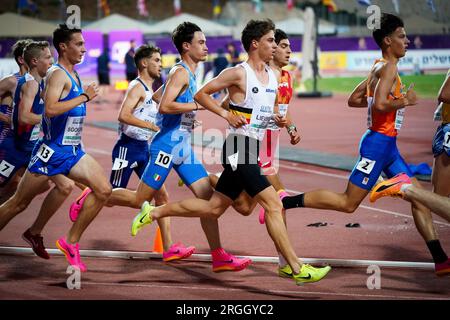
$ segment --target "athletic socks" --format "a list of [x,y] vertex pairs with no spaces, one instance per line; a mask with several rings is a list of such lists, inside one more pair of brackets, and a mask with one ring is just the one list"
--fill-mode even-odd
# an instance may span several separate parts
[[446,254],[442,248],[439,240],[433,240],[426,242],[427,245],[435,263],[442,263],[448,260],[448,258]]
[[282,199],[282,201],[284,209],[289,209],[301,207],[304,207],[304,195],[303,193],[295,196],[287,196]]

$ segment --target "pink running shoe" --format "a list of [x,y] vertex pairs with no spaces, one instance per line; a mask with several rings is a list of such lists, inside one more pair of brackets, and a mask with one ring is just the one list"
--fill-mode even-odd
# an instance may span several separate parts
[[246,268],[251,263],[251,259],[247,258],[238,258],[231,254],[227,253],[224,249],[221,248],[216,250],[212,253],[212,258],[213,272],[237,271],[240,271]]
[[69,212],[69,217],[72,222],[74,222],[77,220],[79,213],[81,210],[83,205],[86,198],[92,191],[89,187],[88,187],[83,190],[83,191],[80,196],[76,199],[76,201],[71,204]]
[[450,258],[446,261],[442,263],[436,263],[435,266],[435,274],[438,276],[443,276],[450,275]]
[[[259,213],[259,220],[260,224],[265,224],[265,212],[264,208],[261,207]],[[286,191],[282,190],[278,192],[279,194],[280,200],[281,200],[285,197],[289,195]],[[284,209],[283,210],[284,212]]]
[[194,246],[185,247],[181,242],[177,242],[179,243],[174,244],[170,247],[168,251],[164,251],[163,254],[163,261],[166,262],[183,259],[187,258],[193,254],[195,250]]
[[80,271],[85,272],[87,271],[87,268],[85,264],[81,262],[81,258],[79,252],[79,244],[73,245],[67,243],[64,237],[62,237],[56,241],[56,245],[64,254],[69,264],[80,269]]

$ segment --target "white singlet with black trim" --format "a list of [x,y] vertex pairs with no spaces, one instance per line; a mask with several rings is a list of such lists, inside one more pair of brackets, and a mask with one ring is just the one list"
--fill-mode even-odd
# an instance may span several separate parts
[[274,106],[277,92],[278,84],[277,79],[273,71],[270,67],[266,66],[266,71],[269,76],[269,82],[265,87],[258,79],[254,71],[246,61],[238,65],[244,69],[246,73],[246,95],[244,101],[238,105],[230,100],[229,110],[236,115],[242,115],[246,118],[247,124],[239,128],[229,127],[230,133],[243,135],[262,141],[265,133],[265,132],[269,125],[270,121],[273,117]]
[[[138,78],[130,82],[130,86],[133,86],[142,84],[144,87],[146,95],[144,102],[135,108],[133,112],[133,116],[143,121],[150,122],[154,124],[156,121],[156,116],[158,112],[157,105],[152,99],[153,91],[146,86],[139,78]],[[146,128],[141,128],[136,126],[120,123],[119,128],[119,132],[131,138],[141,141],[147,141],[151,142],[156,132]]]

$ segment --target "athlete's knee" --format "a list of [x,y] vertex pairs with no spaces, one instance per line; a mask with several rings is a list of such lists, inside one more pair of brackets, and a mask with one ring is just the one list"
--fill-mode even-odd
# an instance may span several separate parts
[[354,213],[359,206],[359,204],[354,202],[348,202],[348,201],[344,203],[341,209],[341,211],[342,211],[346,213],[350,214]]
[[248,216],[252,214],[253,210],[253,208],[249,203],[243,202],[238,202],[233,206],[236,211],[240,214],[244,216]]
[[112,192],[112,186],[108,183],[104,183],[96,187],[95,194],[98,199],[103,202],[107,201],[110,196]]
[[73,190],[75,184],[72,180],[68,180],[57,184],[56,187],[61,194],[65,196],[69,196]]
[[268,215],[275,214],[280,215],[283,209],[283,205],[282,205],[281,201],[273,201],[269,203],[268,202],[266,209],[265,207],[266,213],[266,214],[270,214]]

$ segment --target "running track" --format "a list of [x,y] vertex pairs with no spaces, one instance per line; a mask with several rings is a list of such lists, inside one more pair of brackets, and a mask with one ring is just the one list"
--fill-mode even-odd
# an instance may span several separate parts
[[[450,299],[449,278],[436,278],[432,271],[424,269],[381,268],[381,290],[369,290],[366,285],[368,275],[365,267],[335,267],[326,279],[318,283],[297,287],[292,281],[276,277],[275,264],[254,262],[247,270],[237,273],[214,274],[208,262],[190,261],[166,264],[157,259],[146,260],[138,259],[84,258],[89,270],[82,278],[82,290],[68,290],[65,283],[67,263],[63,257],[54,254],[49,262],[32,256],[0,254],[0,298],[6,299],[243,299]],[[329,211],[298,209],[288,211],[288,232],[299,257],[332,259],[431,262],[427,249],[414,226],[408,203],[393,199],[382,199],[374,205],[366,201],[353,215]],[[356,156],[359,137],[364,130],[365,110],[353,110],[343,107],[346,97],[338,96],[332,99],[295,101],[292,111],[302,130],[303,139],[299,148],[352,156]],[[81,242],[81,249],[135,251],[151,251],[155,230],[154,226],[147,227],[134,238],[129,235],[130,223],[137,210],[117,207],[104,209],[87,230]],[[264,226],[259,225],[256,212],[249,217],[242,217],[230,208],[220,220],[223,247],[237,255],[275,256],[276,252]],[[434,105],[432,101],[427,101],[408,113],[404,131],[400,135],[399,146],[407,161],[432,163],[429,147],[435,126],[430,120]],[[337,192],[345,189],[348,172],[309,165],[282,161],[280,167],[281,178],[291,193],[326,187]],[[117,136],[113,131],[86,126],[84,133],[85,148],[100,162],[108,176],[111,165],[110,152]],[[11,222],[0,234],[0,247],[27,247],[20,235],[32,222],[44,197],[40,195],[34,200],[28,209]],[[202,233],[198,219],[172,218],[173,240],[197,246],[197,253],[208,253],[207,243]],[[78,194],[76,189],[48,225],[43,234],[47,248],[55,248],[54,242],[69,229],[68,207]],[[91,104],[87,121],[113,121],[117,115],[117,105],[99,105]],[[176,174],[172,173],[167,182],[172,202],[192,196],[187,189],[178,187]],[[450,224],[435,216],[436,225],[443,245],[450,253]],[[225,123],[203,111],[200,115],[205,129],[213,127],[224,129]],[[306,227],[315,222],[327,222],[325,227]],[[208,171],[220,171],[220,165],[207,165]],[[359,223],[361,228],[346,228],[347,223]],[[136,186],[138,180],[133,178],[130,187]],[[284,135],[282,144],[288,146],[288,141]],[[423,184],[430,190],[430,183]]]

